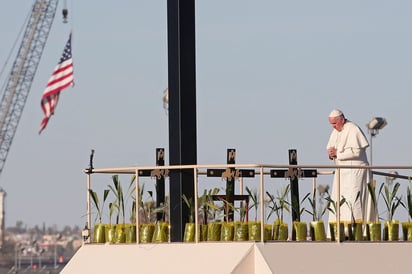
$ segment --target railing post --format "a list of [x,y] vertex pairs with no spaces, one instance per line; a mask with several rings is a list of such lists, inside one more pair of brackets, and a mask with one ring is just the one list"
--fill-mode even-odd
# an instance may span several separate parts
[[260,166],[260,195],[261,213],[261,241],[263,244],[264,240],[264,228],[265,224],[264,219],[264,183],[263,170],[263,166]]
[[337,190],[336,215],[336,219],[337,233],[336,237],[337,241],[337,243],[340,243],[342,241],[340,233],[340,195],[340,168],[337,168],[337,175],[336,173],[337,179],[337,187],[336,185]]
[[85,229],[86,232],[87,232],[87,228],[89,233],[87,233],[88,235],[87,239],[83,242],[89,243],[93,242],[91,240],[90,231],[92,230],[91,217],[91,199],[90,195],[91,183],[91,175],[93,172],[93,163],[94,153],[94,149],[92,149],[89,158],[89,166],[87,170],[86,169],[87,179],[87,223]]
[[[91,183],[91,175],[89,172],[87,175],[87,226],[90,232],[92,230],[91,217],[91,199],[90,195]],[[91,243],[91,237],[89,233],[89,236],[85,242],[87,243]]]
[[136,218],[135,223],[136,221],[136,243],[139,244],[140,242],[140,237],[139,218],[139,198],[140,200],[139,193],[139,172],[138,168],[135,169],[136,183],[135,189],[136,205],[135,212]]
[[195,217],[195,243],[198,243],[199,232],[198,223],[198,184],[198,171],[196,166],[194,169],[193,167],[194,181],[194,199]]

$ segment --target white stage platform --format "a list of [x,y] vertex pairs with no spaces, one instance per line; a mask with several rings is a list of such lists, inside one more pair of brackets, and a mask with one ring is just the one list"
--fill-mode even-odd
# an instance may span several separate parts
[[260,274],[279,273],[286,274],[311,273],[315,274],[326,273],[344,274],[371,273],[375,274],[384,273],[408,274],[412,273],[412,242],[344,242],[340,243],[332,242],[270,242],[266,243],[256,242],[203,242],[196,243],[128,244],[84,244],[63,269],[61,274],[119,273],[126,274],[131,273],[158,274],[200,274],[205,273],[224,274],[228,273],[239,274]]

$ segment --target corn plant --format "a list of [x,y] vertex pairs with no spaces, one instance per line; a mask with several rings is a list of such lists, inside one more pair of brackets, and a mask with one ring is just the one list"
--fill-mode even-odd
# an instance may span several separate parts
[[290,212],[290,209],[288,199],[288,194],[290,191],[290,186],[289,184],[282,188],[281,192],[277,191],[277,195],[275,196],[266,191],[267,197],[269,198],[269,202],[271,203],[269,206],[270,211],[269,211],[267,219],[269,219],[272,215],[274,213],[276,214],[278,221],[279,219],[281,223],[283,223],[284,211]]
[[[329,186],[329,185],[323,186],[325,185],[319,185],[316,190],[313,191],[312,196],[307,198],[311,206],[312,211],[306,210],[305,211],[311,215],[313,221],[320,221],[327,210],[328,210],[328,206],[323,207],[323,201],[325,200],[325,196],[329,197],[329,192],[328,194]],[[318,199],[316,193],[318,193]]]
[[[324,198],[327,202],[327,206],[326,206],[329,211],[335,215],[336,215],[338,203],[337,201],[333,200],[331,196],[328,196]],[[346,203],[346,198],[342,196],[341,195],[341,200],[339,202],[339,207],[340,207]]]
[[195,218],[195,211],[193,197],[189,198],[184,194],[183,194],[182,198],[189,210],[189,223],[193,223]]
[[144,211],[146,214],[146,221],[148,222],[152,222],[157,213],[162,213],[163,215],[162,219],[164,219],[165,211],[167,207],[166,205],[163,205],[159,207],[156,207],[156,203],[153,197],[153,191],[147,191],[147,192],[149,195],[149,199],[145,202],[143,204]]
[[351,215],[351,222],[352,224],[356,223],[356,220],[354,214],[354,205],[360,197],[360,191],[358,191],[356,196],[355,201],[352,202],[346,199],[345,198],[345,203],[348,207],[350,209]]
[[410,221],[412,220],[412,199],[411,186],[411,182],[409,181],[410,184],[408,185],[407,190],[406,201],[406,205],[404,204],[401,205],[407,210],[409,222]]
[[292,197],[292,201],[291,206],[294,213],[295,211],[295,213],[297,217],[297,221],[300,221],[303,214],[306,210],[305,208],[301,206],[308,197],[309,197],[310,193],[309,191],[303,198],[302,198],[300,202],[299,201],[295,196]]
[[225,219],[227,223],[228,222],[230,221],[229,216],[229,212],[237,210],[233,203],[231,203],[224,199],[219,199],[222,203],[223,201],[222,207],[217,210],[223,211],[224,217],[224,221]]
[[132,223],[136,223],[136,201],[134,197],[133,196],[134,200],[133,198],[132,204],[130,216],[130,222]]
[[246,190],[249,196],[249,197],[252,201],[251,205],[250,205],[248,210],[255,208],[255,221],[257,221],[258,209],[259,203],[259,199],[258,194],[256,189],[253,190],[253,192],[250,188],[246,187]]
[[97,221],[98,220],[100,224],[102,222],[102,218],[103,212],[104,204],[108,196],[109,192],[108,188],[103,191],[103,200],[101,204],[100,204],[98,196],[96,192],[91,189],[89,189],[89,192],[95,207],[97,211],[96,220],[94,221]]
[[397,194],[398,191],[401,183],[397,182],[393,185],[392,189],[387,183],[382,183],[382,184],[379,191],[379,196],[382,196],[385,203],[386,208],[387,212],[387,219],[388,221],[392,221],[395,213],[397,209],[401,204],[404,208],[405,206],[402,200],[402,197],[398,197]]
[[372,199],[373,211],[374,209],[375,222],[378,222],[378,200],[376,196],[376,186],[375,182],[372,182],[367,184],[368,188],[368,191],[370,195],[371,201]]
[[115,197],[115,201],[109,205],[110,211],[112,212],[116,211],[117,215],[116,216],[116,224],[118,224],[121,216],[123,223],[125,223],[125,205],[130,197],[132,197],[134,188],[133,189],[133,185],[135,180],[135,175],[132,176],[126,193],[127,197],[124,192],[118,175],[113,175],[112,177],[112,181],[113,185],[108,185],[109,188],[113,193]]
[[209,217],[212,219],[214,217],[215,213],[215,211],[219,208],[214,204],[213,199],[213,195],[217,195],[220,189],[216,188],[212,188],[214,189],[204,190],[204,191],[203,195],[198,198],[199,208],[200,212],[203,217],[203,224],[207,224]]

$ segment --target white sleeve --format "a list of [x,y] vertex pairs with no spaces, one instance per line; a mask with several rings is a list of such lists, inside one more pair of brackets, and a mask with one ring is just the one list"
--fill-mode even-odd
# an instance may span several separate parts
[[341,152],[337,152],[337,159],[340,160],[355,160],[359,159],[360,155],[360,149],[356,148],[346,148]]

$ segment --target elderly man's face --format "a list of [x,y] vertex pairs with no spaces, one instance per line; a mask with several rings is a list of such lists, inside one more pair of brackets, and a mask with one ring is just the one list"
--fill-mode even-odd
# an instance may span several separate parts
[[343,128],[345,120],[343,116],[338,116],[340,117],[329,117],[329,122],[332,126],[332,127],[338,131],[341,131]]

